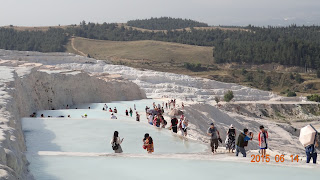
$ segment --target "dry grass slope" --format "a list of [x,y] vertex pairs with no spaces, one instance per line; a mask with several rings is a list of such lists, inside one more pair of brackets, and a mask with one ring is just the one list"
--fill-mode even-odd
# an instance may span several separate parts
[[[137,68],[148,69],[166,72],[171,72],[212,79],[224,82],[236,83],[251,87],[265,90],[269,89],[265,82],[267,76],[271,77],[270,89],[276,93],[280,94],[288,89],[292,91],[296,91],[298,96],[302,95],[306,95],[314,93],[320,93],[320,79],[316,78],[316,74],[301,73],[302,78],[306,81],[302,83],[297,83],[294,79],[290,79],[290,72],[298,70],[300,68],[288,68],[280,65],[268,64],[256,66],[251,66],[232,63],[233,64],[215,64],[212,55],[213,51],[213,47],[205,47],[166,42],[145,40],[146,41],[110,41],[94,40],[76,37],[73,44],[77,51],[73,49],[70,42],[66,47],[68,51],[74,53],[80,51],[94,58],[104,60],[110,60],[115,64],[121,64]],[[208,71],[194,72],[188,70],[183,66],[184,62],[195,63],[201,63],[203,67],[208,67]],[[242,73],[242,67],[248,70],[247,74]],[[264,70],[264,72],[258,71],[260,69]]]
[[110,41],[94,40],[76,37],[74,40],[74,44],[75,48],[97,59],[106,59],[114,61],[131,61],[132,62],[137,61],[153,63],[168,63],[172,62],[181,63],[187,62],[191,63],[212,64],[213,62],[213,47],[207,47],[188,45],[176,43],[165,42],[148,40],[138,41]]

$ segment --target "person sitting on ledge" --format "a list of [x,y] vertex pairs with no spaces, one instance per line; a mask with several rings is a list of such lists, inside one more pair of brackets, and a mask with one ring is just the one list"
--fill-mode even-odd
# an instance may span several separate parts
[[36,113],[34,111],[34,113],[29,116],[31,117],[36,117]]
[[117,119],[117,117],[112,113],[111,115],[111,119]]

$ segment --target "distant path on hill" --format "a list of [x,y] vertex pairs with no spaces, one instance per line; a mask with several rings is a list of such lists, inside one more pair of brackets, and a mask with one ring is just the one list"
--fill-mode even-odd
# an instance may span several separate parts
[[75,48],[74,43],[74,39],[76,38],[72,37],[71,39],[71,43],[72,49],[81,55],[87,57],[87,55],[81,51]]

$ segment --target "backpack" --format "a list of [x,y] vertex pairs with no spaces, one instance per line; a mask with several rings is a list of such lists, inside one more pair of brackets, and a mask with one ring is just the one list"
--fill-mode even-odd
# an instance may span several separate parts
[[112,143],[112,148],[113,150],[117,150],[119,147],[119,145],[115,142]]

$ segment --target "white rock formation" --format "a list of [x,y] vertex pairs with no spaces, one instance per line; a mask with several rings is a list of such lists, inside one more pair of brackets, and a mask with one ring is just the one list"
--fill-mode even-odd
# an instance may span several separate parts
[[214,96],[223,96],[227,90],[232,90],[235,95],[235,100],[240,101],[251,100],[269,100],[279,96],[267,91],[263,91],[231,83],[225,83],[207,79],[193,77],[185,75],[147,70],[140,70],[126,66],[110,64],[106,61],[97,60],[74,55],[67,53],[52,53],[24,52],[10,51],[0,50],[0,59],[16,59],[25,60],[29,62],[46,64],[47,65],[53,65],[57,68],[60,68],[74,70],[82,70],[91,73],[102,73],[106,72],[110,74],[118,74],[125,78],[130,80],[139,85],[146,93],[149,98],[160,98],[163,96],[180,99],[185,99],[197,101],[207,101],[214,100]]
[[118,100],[130,100],[146,98],[145,94],[137,85],[132,82],[121,80],[117,80],[102,76],[91,76],[83,72],[56,71],[45,69],[40,69],[34,64],[30,64],[19,61],[0,61],[0,179],[32,179],[32,177],[28,172],[27,165],[28,163],[24,154],[26,150],[23,133],[21,129],[21,125],[20,118],[27,116],[38,110],[45,109],[55,109],[64,108],[67,104],[70,106],[74,104],[99,102],[108,102]]

